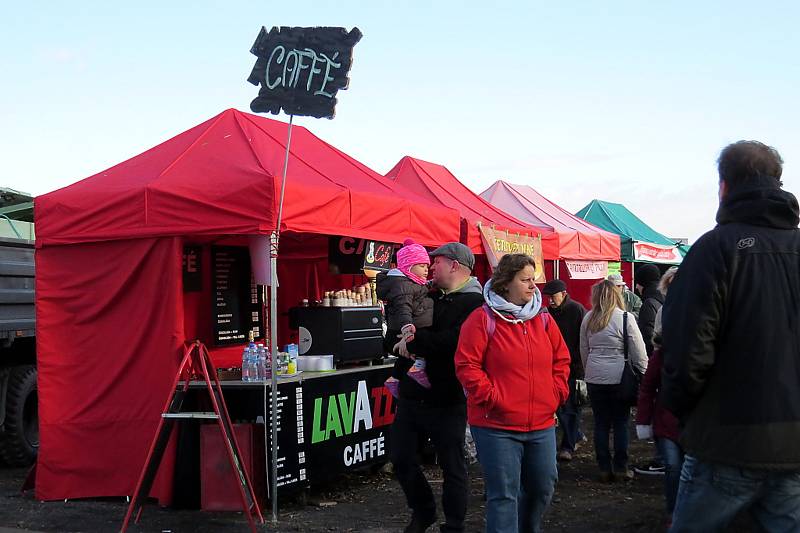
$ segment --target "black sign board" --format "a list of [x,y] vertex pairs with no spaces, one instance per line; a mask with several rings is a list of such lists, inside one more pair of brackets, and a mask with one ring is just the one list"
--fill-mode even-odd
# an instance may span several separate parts
[[363,35],[357,27],[348,32],[342,27],[274,27],[268,31],[263,26],[251,50],[258,58],[248,79],[250,83],[261,86],[258,97],[251,102],[251,110],[255,112],[266,112],[278,114],[282,108],[285,113],[292,115],[333,118],[338,90],[346,89],[349,83],[348,74],[351,67],[353,48]]
[[362,274],[367,240],[350,237],[338,237],[330,236],[329,241],[328,259],[331,273],[338,274]]
[[309,477],[312,484],[327,480],[349,470],[386,462],[389,456],[391,425],[394,420],[396,405],[394,399],[383,383],[390,375],[391,367],[369,369],[359,372],[332,374],[323,378],[303,380],[302,402],[305,419],[304,442]]
[[392,260],[394,252],[394,244],[375,241],[367,241],[364,256],[363,268],[381,271],[387,271],[391,269]]
[[202,247],[197,245],[186,245],[183,249],[182,271],[183,277],[183,292],[198,292],[202,290],[202,283],[201,260]]
[[[213,344],[218,345],[238,344],[246,341],[249,331],[261,323],[261,299],[251,275],[249,250],[245,247],[211,246],[212,300]],[[255,335],[259,337],[259,332],[256,328]]]
[[[277,486],[287,488],[293,486],[297,488],[309,485],[309,478],[304,433],[303,388],[299,382],[278,383],[278,408],[277,427],[278,431]],[[272,439],[271,430],[268,426],[268,437],[271,449]],[[271,397],[268,397],[267,404],[271,406]],[[272,456],[270,451],[270,462]]]

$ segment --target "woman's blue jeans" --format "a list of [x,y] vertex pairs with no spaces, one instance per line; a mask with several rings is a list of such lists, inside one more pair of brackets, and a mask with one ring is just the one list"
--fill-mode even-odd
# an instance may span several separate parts
[[541,531],[542,517],[551,500],[558,477],[556,461],[556,439],[555,426],[541,431],[519,432],[474,426],[470,427],[477,448],[479,461],[482,467],[487,499],[486,524],[487,533],[499,533],[536,532]]
[[680,481],[680,476],[684,458],[684,453],[679,444],[671,439],[657,437],[656,440],[656,445],[665,467],[665,477],[664,484],[666,507],[667,513],[671,516],[674,510],[676,500]]

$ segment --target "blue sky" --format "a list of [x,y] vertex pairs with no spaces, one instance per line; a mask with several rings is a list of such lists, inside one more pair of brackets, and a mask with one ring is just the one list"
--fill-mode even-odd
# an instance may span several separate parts
[[491,6],[484,2],[151,2],[82,2],[18,2],[3,7],[0,37],[0,185],[40,194],[71,183],[130,157],[232,106],[246,112],[258,89],[245,81],[256,59],[248,52],[261,26],[358,26],[365,36],[356,47],[350,89],[340,93],[335,120],[295,119],[328,141],[383,174],[405,154],[443,164],[478,193],[498,179],[529,184],[573,213],[594,198],[624,203],[663,234],[696,238],[712,226],[716,203],[715,157],[725,144],[744,138],[761,140],[776,147],[785,158],[784,186],[800,193],[799,31],[800,4],[789,2],[500,2]]

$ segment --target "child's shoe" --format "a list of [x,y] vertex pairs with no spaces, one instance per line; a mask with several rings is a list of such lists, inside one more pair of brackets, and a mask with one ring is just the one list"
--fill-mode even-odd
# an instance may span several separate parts
[[393,377],[389,377],[384,383],[384,386],[387,388],[394,398],[398,398],[399,390],[399,380]]
[[413,366],[408,372],[408,376],[419,384],[423,387],[427,389],[432,388],[428,378],[425,368],[426,364],[424,359],[416,359]]

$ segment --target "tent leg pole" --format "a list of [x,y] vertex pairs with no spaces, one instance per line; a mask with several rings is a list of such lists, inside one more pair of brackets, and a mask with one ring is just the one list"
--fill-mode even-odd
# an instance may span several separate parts
[[560,262],[557,258],[554,262],[554,279],[560,279]]
[[270,385],[271,403],[270,415],[271,429],[271,471],[270,482],[271,486],[272,520],[273,525],[277,524],[278,509],[277,486],[278,442],[277,418],[278,408],[277,357],[278,359],[277,334],[277,256],[276,252],[278,240],[278,233],[273,231],[270,258],[270,334],[271,366],[271,381]]
[[270,257],[270,348],[272,356],[271,369],[271,414],[270,412],[272,444],[271,479],[272,523],[276,526],[278,519],[277,480],[278,446],[277,413],[278,409],[277,360],[278,355],[277,334],[277,295],[278,283],[277,260],[286,182],[290,150],[293,121],[293,115],[290,115],[288,126],[286,147],[276,228],[271,236]]

